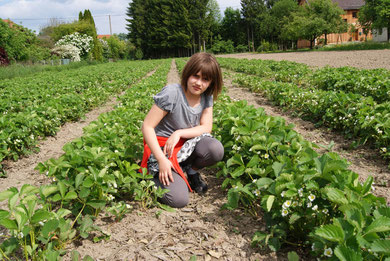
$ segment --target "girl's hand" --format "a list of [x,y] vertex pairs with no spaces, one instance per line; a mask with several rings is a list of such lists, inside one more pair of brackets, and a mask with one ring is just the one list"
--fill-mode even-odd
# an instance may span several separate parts
[[168,158],[171,158],[174,149],[176,145],[179,141],[181,137],[180,136],[178,132],[179,131],[176,131],[172,133],[172,134],[168,139],[163,149],[163,153],[166,155],[168,155]]
[[158,162],[159,166],[159,179],[161,183],[165,186],[167,186],[171,183],[168,181],[174,182],[172,174],[172,170],[173,166],[171,162],[171,161],[166,158],[165,158],[161,161],[163,162]]

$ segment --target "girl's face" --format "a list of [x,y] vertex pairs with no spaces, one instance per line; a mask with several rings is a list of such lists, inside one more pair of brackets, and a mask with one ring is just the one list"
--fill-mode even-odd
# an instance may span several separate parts
[[203,76],[201,71],[200,71],[194,75],[192,75],[188,78],[187,83],[187,90],[190,94],[195,95],[200,95],[205,91],[206,91],[209,86],[211,82],[211,79],[209,79],[205,76]]

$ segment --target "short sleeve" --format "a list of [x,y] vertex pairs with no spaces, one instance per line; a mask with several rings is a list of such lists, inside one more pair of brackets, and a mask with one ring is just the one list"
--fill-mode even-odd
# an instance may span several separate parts
[[154,100],[156,105],[163,110],[169,112],[171,112],[174,108],[176,104],[178,93],[178,89],[176,85],[167,85],[157,94],[153,97]]
[[213,105],[213,96],[211,95],[206,95],[205,98],[205,108],[212,107]]

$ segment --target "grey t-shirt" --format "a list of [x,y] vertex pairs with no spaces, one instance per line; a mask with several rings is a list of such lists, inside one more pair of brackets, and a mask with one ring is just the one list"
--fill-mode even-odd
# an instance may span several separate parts
[[156,127],[155,130],[157,136],[170,137],[173,132],[179,129],[191,128],[199,125],[201,116],[204,109],[213,106],[213,97],[202,94],[200,104],[195,107],[190,107],[186,98],[183,90],[180,84],[171,84],[164,87],[161,92],[157,94],[153,97],[156,105],[163,110],[169,112],[160,122]]

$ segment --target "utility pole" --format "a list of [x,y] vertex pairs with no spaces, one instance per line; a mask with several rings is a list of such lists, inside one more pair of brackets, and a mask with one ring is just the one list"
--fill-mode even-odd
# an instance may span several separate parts
[[111,22],[111,17],[109,14],[109,21],[110,31],[110,35],[112,35],[112,31]]

